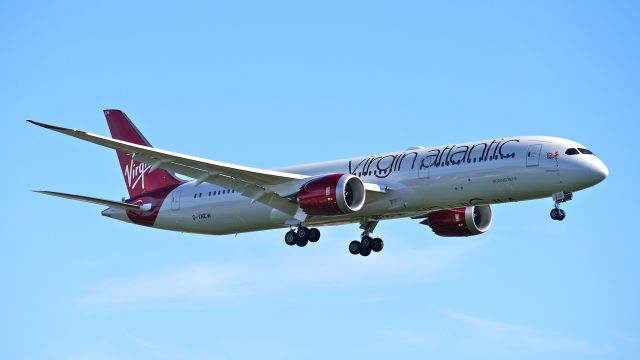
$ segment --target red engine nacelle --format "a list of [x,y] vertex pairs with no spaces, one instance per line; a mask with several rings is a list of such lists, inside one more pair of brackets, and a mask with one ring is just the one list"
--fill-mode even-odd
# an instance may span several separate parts
[[364,204],[365,198],[365,192],[364,185],[358,177],[348,174],[331,174],[311,180],[300,188],[298,195],[298,202],[303,211],[309,215],[339,215],[354,212],[360,210]]
[[492,212],[489,205],[484,205],[480,206],[472,206],[464,208],[459,208],[435,211],[429,214],[427,219],[420,223],[430,226],[434,233],[440,236],[451,237],[458,237],[478,235],[485,232],[490,228],[492,220]]

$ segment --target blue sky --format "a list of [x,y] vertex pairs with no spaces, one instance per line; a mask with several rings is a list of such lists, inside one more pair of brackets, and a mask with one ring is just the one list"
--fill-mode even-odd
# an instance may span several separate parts
[[[640,10],[636,3],[621,1],[451,2],[231,2],[123,2],[7,1],[0,3],[0,90],[4,204],[1,210],[0,292],[0,359],[287,359],[302,358],[637,359],[640,355],[640,302],[637,221],[637,140],[640,115]],[[126,194],[114,152],[25,124],[28,118],[108,135],[101,109],[122,108],[156,147],[223,161],[264,168],[399,150],[415,145],[438,145],[504,136],[544,134],[570,138],[589,146],[610,168],[610,177],[598,186],[575,194],[575,200],[565,205],[568,215],[564,223],[549,220],[550,199],[495,206],[493,228],[482,236],[459,239],[438,238],[415,220],[382,222],[375,233],[385,239],[385,252],[365,258],[348,255],[346,245],[360,234],[356,225],[325,228],[320,242],[302,249],[286,247],[281,230],[217,237],[166,232],[118,222],[100,216],[101,207],[42,196],[28,191],[41,188],[118,199]]]

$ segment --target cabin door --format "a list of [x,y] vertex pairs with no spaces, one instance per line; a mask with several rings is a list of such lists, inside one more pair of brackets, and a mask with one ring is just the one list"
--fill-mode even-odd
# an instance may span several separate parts
[[534,145],[530,145],[528,149],[526,165],[528,167],[534,167],[539,166],[541,147],[543,146],[540,144],[536,144]]

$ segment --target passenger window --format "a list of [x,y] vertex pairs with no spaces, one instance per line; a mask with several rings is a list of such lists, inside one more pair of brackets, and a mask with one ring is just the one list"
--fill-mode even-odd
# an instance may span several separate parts
[[579,149],[580,153],[585,154],[593,155],[593,154],[590,150],[582,148],[578,148],[578,151]]
[[575,148],[570,148],[566,150],[565,154],[568,155],[578,155],[579,153],[577,149]]

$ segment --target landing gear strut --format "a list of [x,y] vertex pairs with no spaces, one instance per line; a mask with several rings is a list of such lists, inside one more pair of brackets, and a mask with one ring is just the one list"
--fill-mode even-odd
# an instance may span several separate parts
[[560,208],[560,204],[568,201],[572,200],[573,196],[572,192],[559,192],[553,194],[552,197],[554,201],[554,207],[550,213],[550,217],[554,220],[560,221],[564,220],[566,216],[566,212]]
[[363,229],[363,233],[361,235],[361,240],[359,241],[355,240],[350,243],[348,249],[351,254],[356,255],[366,256],[370,255],[372,251],[377,252],[381,251],[384,247],[384,243],[382,239],[378,238],[371,238],[369,235],[375,228],[378,222],[379,221],[367,221],[365,220],[361,222],[361,229]]
[[290,246],[296,245],[300,247],[304,247],[310,242],[317,242],[320,238],[320,231],[316,228],[308,228],[299,224],[297,230],[291,230],[285,234],[285,243]]

